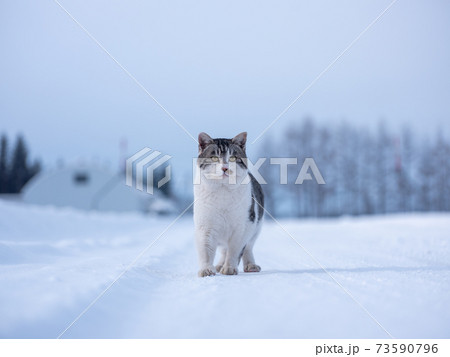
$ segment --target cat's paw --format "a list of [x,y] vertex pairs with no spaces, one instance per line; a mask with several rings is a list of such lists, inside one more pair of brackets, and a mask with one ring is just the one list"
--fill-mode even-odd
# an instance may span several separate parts
[[200,270],[199,269],[198,276],[201,277],[214,276],[215,274],[214,268],[205,268]]
[[244,266],[244,272],[259,272],[261,271],[261,267],[255,264],[248,264]]
[[234,267],[228,266],[224,266],[219,270],[220,274],[227,275],[237,275],[238,273],[238,269]]

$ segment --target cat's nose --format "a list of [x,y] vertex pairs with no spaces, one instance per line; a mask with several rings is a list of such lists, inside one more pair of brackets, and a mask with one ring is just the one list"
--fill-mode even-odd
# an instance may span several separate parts
[[226,167],[222,167],[222,170],[224,173],[228,171],[228,168]]

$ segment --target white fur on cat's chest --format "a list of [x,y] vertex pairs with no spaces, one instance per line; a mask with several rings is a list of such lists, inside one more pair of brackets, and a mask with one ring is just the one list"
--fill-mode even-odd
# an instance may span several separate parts
[[199,185],[194,188],[194,195],[196,200],[194,206],[194,219],[196,228],[204,232],[210,232],[216,237],[218,245],[226,245],[230,237],[235,234],[249,236],[254,229],[256,225],[249,220],[249,209],[251,205],[251,189],[250,185],[241,185],[230,188],[225,185]]

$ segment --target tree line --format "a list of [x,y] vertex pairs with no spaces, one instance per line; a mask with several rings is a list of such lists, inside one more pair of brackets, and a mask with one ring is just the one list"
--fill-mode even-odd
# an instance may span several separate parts
[[18,135],[13,146],[12,150],[10,150],[8,137],[3,133],[0,140],[0,193],[19,193],[25,184],[36,174],[40,171],[41,167],[40,163],[36,160],[32,163],[30,162],[28,149],[22,135]]
[[[410,129],[405,128],[398,133],[390,132],[382,121],[376,130],[363,129],[344,123],[335,126],[319,125],[309,118],[299,122],[292,122],[280,138],[268,137],[261,146],[260,157],[297,157],[298,165],[288,165],[288,182],[285,186],[279,183],[280,167],[264,163],[259,171],[267,182],[263,187],[267,198],[267,209],[276,216],[311,217],[325,217],[345,215],[363,215],[418,211],[450,211],[450,144],[439,131],[432,140],[418,138]],[[326,183],[320,186],[314,179],[305,181],[300,185],[294,183],[305,158],[313,158]]]

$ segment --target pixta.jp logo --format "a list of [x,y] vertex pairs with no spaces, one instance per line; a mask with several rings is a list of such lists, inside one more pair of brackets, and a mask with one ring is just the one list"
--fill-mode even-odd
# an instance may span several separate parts
[[132,187],[135,180],[137,190],[144,191],[150,194],[153,194],[154,187],[160,188],[171,179],[171,167],[169,164],[162,166],[172,157],[168,155],[164,155],[160,152],[149,148],[144,148],[126,160],[126,185]]

